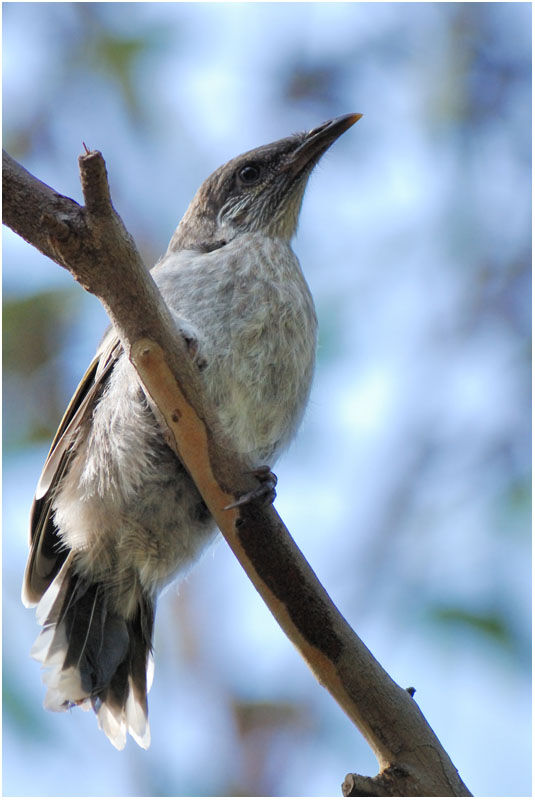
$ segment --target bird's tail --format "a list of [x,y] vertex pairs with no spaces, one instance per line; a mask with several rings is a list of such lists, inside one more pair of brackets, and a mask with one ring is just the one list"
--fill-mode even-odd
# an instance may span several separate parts
[[73,559],[70,555],[37,606],[36,616],[43,629],[33,646],[31,655],[43,665],[43,680],[48,688],[44,703],[45,708],[55,711],[64,711],[76,705],[88,710],[92,707],[97,716],[99,726],[119,751],[125,747],[127,732],[145,749],[150,745],[150,732],[148,720],[147,694],[152,680],[152,663],[151,648],[154,608],[151,598],[141,593],[135,614],[127,619],[112,608],[109,599],[110,594],[103,583],[93,582],[77,574],[73,568]]

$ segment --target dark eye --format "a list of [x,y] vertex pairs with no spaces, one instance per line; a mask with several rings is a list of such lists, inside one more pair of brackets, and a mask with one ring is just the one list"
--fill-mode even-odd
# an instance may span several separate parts
[[260,167],[254,164],[250,164],[245,166],[240,169],[238,174],[240,179],[242,183],[249,185],[256,183],[260,179],[261,171]]

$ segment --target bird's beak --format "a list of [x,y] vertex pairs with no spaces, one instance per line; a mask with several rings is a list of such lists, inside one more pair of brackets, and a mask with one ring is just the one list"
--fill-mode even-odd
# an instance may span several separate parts
[[304,140],[290,156],[288,165],[290,173],[295,176],[304,171],[312,168],[329,147],[347,130],[361,118],[362,114],[354,113],[341,116],[326,122],[307,133]]

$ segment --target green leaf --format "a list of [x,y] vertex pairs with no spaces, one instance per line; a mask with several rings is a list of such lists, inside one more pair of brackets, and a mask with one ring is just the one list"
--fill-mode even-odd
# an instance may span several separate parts
[[477,631],[483,635],[505,645],[512,645],[512,639],[511,632],[504,618],[496,612],[478,613],[459,607],[438,606],[431,610],[430,615],[432,620],[445,626],[461,628],[470,628]]

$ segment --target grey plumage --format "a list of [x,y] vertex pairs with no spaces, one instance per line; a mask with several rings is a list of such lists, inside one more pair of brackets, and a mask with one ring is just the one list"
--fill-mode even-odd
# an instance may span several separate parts
[[[43,665],[47,708],[60,711],[75,705],[96,710],[99,724],[116,747],[123,748],[128,731],[143,748],[150,743],[146,701],[155,603],[159,591],[178,574],[187,569],[215,534],[213,521],[194,483],[164,440],[156,410],[151,407],[112,329],[105,337],[62,420],[39,482],[31,514],[31,549],[23,587],[25,605],[38,605],[37,618],[44,627],[31,652]],[[306,134],[297,134],[238,157],[217,170],[201,186],[172,239],[167,252],[152,273],[200,371],[206,395],[226,436],[253,468],[276,458],[296,432],[310,391],[316,347],[316,318],[311,294],[290,245],[308,176],[321,154],[360,116],[346,115]]]

